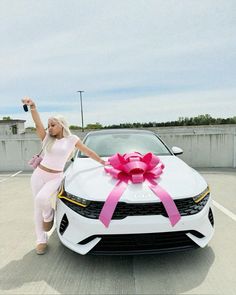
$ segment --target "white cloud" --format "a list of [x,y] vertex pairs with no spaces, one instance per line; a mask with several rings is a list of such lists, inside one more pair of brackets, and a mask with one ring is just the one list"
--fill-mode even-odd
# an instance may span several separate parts
[[[236,88],[232,89],[220,89],[209,91],[185,92],[182,93],[166,94],[140,97],[130,99],[128,98],[121,101],[110,101],[103,100],[89,101],[83,100],[84,114],[84,122],[85,126],[89,123],[93,123],[98,122],[105,125],[117,124],[127,122],[162,122],[174,120],[178,120],[179,117],[189,117],[196,116],[200,114],[209,114],[214,117],[222,117],[222,111],[225,115],[225,117],[231,117],[235,116],[235,106]],[[81,125],[81,119],[80,106],[79,101],[72,103],[66,103],[57,104],[52,102],[48,104],[48,111],[44,112],[40,111],[41,118],[45,126],[47,125],[47,119],[53,115],[60,113],[66,117],[69,122],[69,125]],[[7,114],[14,118],[23,119],[27,120],[26,126],[33,126],[33,122],[29,113],[25,113],[21,112],[20,114]],[[64,107],[65,111],[62,110],[63,108],[58,112],[52,111],[55,109],[55,105]],[[38,106],[39,110],[43,109],[39,101]]]
[[222,111],[226,117],[235,116],[235,106],[236,89],[217,89],[219,90],[207,91],[203,91],[187,92],[170,94],[156,95],[144,97],[138,97],[134,99],[130,99],[112,102],[106,104],[97,102],[89,105],[87,108],[88,112],[88,119],[93,122],[98,121],[104,124],[109,124],[109,122],[113,122],[117,123],[124,122],[147,122],[151,121],[159,122],[163,122],[171,120],[177,120],[180,116],[185,116],[189,117],[207,113],[212,115],[221,117]]
[[[27,95],[34,97],[44,105],[51,104],[68,104],[68,108],[78,101],[76,90],[85,90],[85,119],[87,123],[97,121],[108,124],[120,121],[139,121],[156,120],[161,121],[177,118],[183,114],[188,115],[212,111],[219,116],[228,116],[236,111],[236,103],[224,97],[223,101],[215,89],[231,89],[235,82],[235,37],[236,29],[235,12],[236,6],[234,0],[200,1],[178,0],[142,0],[112,1],[108,0],[80,1],[72,0],[67,3],[58,0],[55,8],[54,1],[0,1],[1,26],[0,31],[1,40],[0,57],[0,113],[8,115],[9,106],[17,105],[21,97]],[[132,115],[132,119],[122,109],[125,100]],[[78,115],[69,113],[72,121],[77,122]],[[22,116],[19,109],[14,115]],[[232,107],[226,107],[229,100]],[[114,116],[112,108],[117,110]]]

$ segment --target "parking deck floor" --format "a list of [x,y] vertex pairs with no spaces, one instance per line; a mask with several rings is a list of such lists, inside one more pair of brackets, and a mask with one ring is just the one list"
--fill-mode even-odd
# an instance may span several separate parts
[[90,255],[82,256],[73,252],[61,245],[55,230],[50,232],[49,242],[50,246],[48,253],[42,256],[36,255],[34,249],[33,209],[31,193],[29,185],[30,174],[22,172],[0,173],[0,230],[1,234],[0,253],[0,294],[236,294],[236,257],[235,253],[236,237],[236,169],[200,169],[199,171],[206,179],[210,185],[214,203],[215,226],[216,230],[213,238],[206,248],[183,252],[154,255],[120,256],[96,256]]

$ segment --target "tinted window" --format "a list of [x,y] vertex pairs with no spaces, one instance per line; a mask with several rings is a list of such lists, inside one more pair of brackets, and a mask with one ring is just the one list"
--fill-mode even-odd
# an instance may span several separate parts
[[[85,141],[85,144],[99,155],[105,157],[110,156],[118,152],[118,153],[122,154],[136,151],[144,154],[148,152],[151,152],[157,155],[170,155],[170,153],[166,146],[160,141],[158,137],[153,134],[137,133],[138,134],[133,133],[121,134],[92,134],[87,137]],[[84,154],[79,153],[78,156],[80,157],[84,157]]]

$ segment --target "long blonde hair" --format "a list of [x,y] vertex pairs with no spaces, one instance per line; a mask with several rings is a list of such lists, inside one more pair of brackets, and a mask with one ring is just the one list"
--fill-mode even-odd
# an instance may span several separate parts
[[[63,137],[68,137],[72,135],[72,133],[70,131],[68,123],[65,118],[61,115],[55,115],[57,116],[50,117],[49,120],[53,120],[60,124],[62,126],[63,130]],[[56,140],[56,138],[51,136],[47,133],[45,140],[43,143],[43,150],[45,150],[50,151],[53,145]]]

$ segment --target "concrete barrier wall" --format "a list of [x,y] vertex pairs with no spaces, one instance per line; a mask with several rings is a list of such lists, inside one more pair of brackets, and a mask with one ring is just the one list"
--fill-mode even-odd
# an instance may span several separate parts
[[[29,159],[34,155],[40,152],[41,148],[41,142],[38,137],[34,133],[30,134],[29,132],[25,134],[17,135],[11,135],[0,137],[0,171],[13,171],[18,170],[28,171],[32,170],[28,164]],[[84,132],[75,132],[82,140],[86,133]]]
[[169,135],[162,136],[163,140],[171,147],[175,145],[180,147],[184,150],[184,154],[179,157],[189,164],[194,167],[234,167],[234,140],[233,136],[227,135],[215,135],[209,134],[207,135],[197,135],[193,136],[189,135],[185,135],[167,136]]
[[218,126],[208,126],[186,127],[158,128],[158,133],[161,138],[166,142],[168,146],[179,146],[184,150],[184,154],[180,156],[183,160],[193,167],[236,167],[236,125],[220,125]]
[[[179,157],[193,167],[236,167],[236,125],[220,125],[218,126],[208,126],[186,127],[175,127],[149,128],[149,129],[158,133],[163,140],[169,147],[178,146],[184,150],[184,154]],[[12,135],[4,138],[0,138],[0,171],[6,171],[31,170],[27,163],[32,156],[40,151],[41,147],[40,141],[35,134],[23,134],[21,135]],[[88,133],[74,132],[76,134],[82,139]]]

